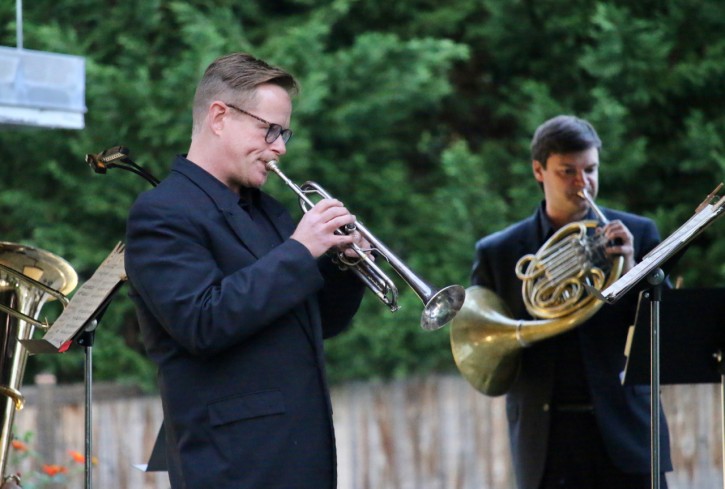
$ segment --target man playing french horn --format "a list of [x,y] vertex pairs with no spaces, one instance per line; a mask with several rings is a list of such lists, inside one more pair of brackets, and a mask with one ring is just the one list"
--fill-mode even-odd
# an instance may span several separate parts
[[[636,297],[626,297],[613,306],[604,306],[579,326],[523,348],[518,373],[507,392],[506,405],[514,469],[519,489],[576,488],[632,488],[650,488],[650,403],[649,386],[623,386],[619,379],[625,363],[624,350],[628,327],[635,315]],[[606,209],[599,210],[594,203],[598,190],[599,154],[601,142],[594,128],[587,121],[563,114],[546,121],[536,131],[531,144],[533,174],[544,193],[544,201],[532,216],[477,242],[471,284],[489,288],[500,297],[516,319],[531,319],[522,294],[522,281],[518,276],[526,273],[518,263],[524,255],[536,253],[553,234],[571,223],[585,220],[599,220],[599,227],[586,233],[599,239],[601,256],[607,262],[620,256],[621,273],[625,273],[660,241],[654,221],[633,214]],[[661,470],[671,471],[667,422],[661,417]],[[661,476],[661,487],[666,488],[666,478]]]

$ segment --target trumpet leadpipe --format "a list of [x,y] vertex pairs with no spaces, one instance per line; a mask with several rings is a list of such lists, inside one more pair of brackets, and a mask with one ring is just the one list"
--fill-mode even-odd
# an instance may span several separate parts
[[[371,250],[364,250],[355,244],[350,246],[360,258],[355,263],[345,258],[344,252],[338,252],[337,261],[357,275],[393,313],[401,307],[397,304],[398,291],[394,283],[375,263],[368,255],[369,251],[381,256],[410,287],[423,302],[425,307],[421,316],[421,328],[428,330],[439,329],[449,322],[460,310],[465,299],[465,289],[459,285],[450,285],[440,289],[434,288],[418,276],[367,229],[359,220],[351,228],[337,229],[336,233],[348,234],[356,230],[371,246]],[[277,174],[290,189],[298,196],[302,210],[306,212],[315,205],[307,194],[316,194],[324,198],[332,198],[323,188],[314,182],[307,182],[301,187],[292,182],[278,167],[276,161],[272,160],[266,163],[267,170]]]

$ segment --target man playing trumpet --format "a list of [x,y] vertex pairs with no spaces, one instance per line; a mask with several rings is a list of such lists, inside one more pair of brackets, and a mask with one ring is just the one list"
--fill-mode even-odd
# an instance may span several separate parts
[[340,333],[349,323],[361,300],[365,286],[353,273],[341,271],[325,254],[329,249],[354,245],[366,250],[369,243],[356,232],[339,233],[338,228],[355,223],[355,218],[337,199],[323,199],[306,212],[297,225],[279,202],[260,190],[267,177],[267,163],[284,155],[290,135],[291,97],[297,92],[297,82],[290,74],[242,52],[217,58],[206,70],[194,96],[192,142],[187,155],[176,156],[169,176],[155,188],[140,195],[131,210],[127,226],[126,266],[145,347],[158,369],[158,380],[163,407],[168,470],[172,489],[212,488],[217,489],[330,489],[335,487],[336,465],[331,403],[324,366],[322,339]]
[[[650,386],[621,386],[620,376],[625,364],[624,350],[628,327],[635,315],[636,297],[626,297],[615,305],[603,307],[591,318],[576,328],[523,349],[519,374],[507,394],[506,405],[514,469],[519,489],[569,488],[573,489],[650,488]],[[522,284],[515,274],[517,262],[524,255],[535,253],[555,232],[568,224],[586,219],[597,219],[593,204],[598,192],[599,155],[601,141],[591,124],[577,117],[562,115],[546,121],[536,130],[531,145],[533,175],[544,192],[544,199],[534,215],[477,242],[471,283],[491,289],[501,297],[515,318],[531,319],[521,294]],[[604,256],[623,256],[623,274],[660,242],[654,221],[629,213],[603,209],[604,225],[599,231],[605,239]],[[669,452],[669,436],[665,419],[661,416],[661,470],[672,470]],[[667,487],[663,475],[661,488]]]

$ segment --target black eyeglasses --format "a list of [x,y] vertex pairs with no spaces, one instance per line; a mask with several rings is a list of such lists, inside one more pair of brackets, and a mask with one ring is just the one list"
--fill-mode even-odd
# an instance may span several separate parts
[[229,107],[251,117],[256,119],[261,122],[268,125],[268,129],[264,140],[269,144],[272,144],[277,138],[281,136],[284,143],[286,144],[292,136],[293,132],[289,129],[284,129],[281,125],[269,122],[253,114],[226,102],[225,104]]

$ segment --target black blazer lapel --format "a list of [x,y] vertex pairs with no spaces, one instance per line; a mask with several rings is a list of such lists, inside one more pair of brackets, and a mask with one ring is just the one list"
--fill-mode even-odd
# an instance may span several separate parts
[[247,212],[242,209],[238,206],[226,209],[220,209],[231,228],[244,246],[258,259],[265,255],[270,249],[268,241],[256,225]]
[[[319,314],[319,310],[315,296],[311,297],[301,306],[297,307],[292,311],[298,320],[309,340],[315,349],[319,353],[321,349],[322,339],[321,327],[316,326],[321,324]],[[262,193],[259,202],[261,210],[266,214],[276,231],[281,241],[288,239],[295,229],[296,225],[287,211],[281,204],[266,194]]]
[[261,193],[259,203],[262,210],[267,216],[277,232],[281,241],[286,240],[293,232],[296,226],[286,208],[265,193]]
[[[247,248],[255,258],[260,259],[273,247],[256,225],[249,215],[239,205],[237,196],[217,180],[196,165],[183,160],[174,164],[174,170],[184,175],[213,201],[242,245]],[[260,196],[260,208],[267,216],[279,235],[280,241],[284,241],[291,235],[295,228],[295,224],[285,207],[271,197],[262,192]],[[307,308],[316,308],[315,304],[309,299],[292,311],[313,347],[317,350],[316,335],[313,330],[317,324],[308,312]]]
[[[268,253],[273,246],[269,241],[259,230],[247,212],[235,205],[236,209],[222,210],[230,226],[241,242],[258,259]],[[302,304],[291,311],[298,321],[308,339],[316,351],[318,342],[315,338],[322,333],[316,334],[313,319],[310,314],[312,306],[310,298]],[[281,239],[285,239],[289,236],[291,227],[293,223],[283,208],[268,204],[262,204],[262,210],[266,213]]]

